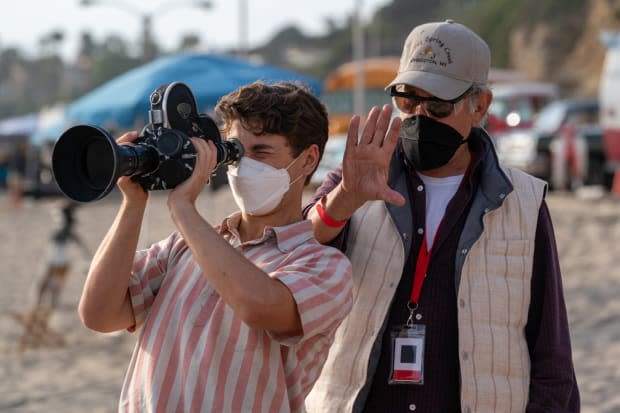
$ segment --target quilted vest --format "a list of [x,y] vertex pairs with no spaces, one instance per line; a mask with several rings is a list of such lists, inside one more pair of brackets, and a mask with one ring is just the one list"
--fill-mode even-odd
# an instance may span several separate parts
[[[485,200],[475,199],[472,210],[481,209],[482,218],[470,216],[465,225],[456,259],[457,267],[455,277],[457,289],[461,378],[461,404],[463,412],[524,412],[528,396],[530,363],[528,350],[523,331],[527,320],[535,235],[539,209],[545,193],[545,183],[510,167],[503,170],[514,187],[513,192],[497,194],[500,199],[498,208],[483,208]],[[354,304],[351,312],[338,329],[321,376],[306,399],[308,413],[354,412],[362,406],[355,403],[368,379],[371,354],[375,348],[405,264],[406,237],[402,237],[384,201],[367,202],[351,219],[346,252],[353,264],[354,290]]]

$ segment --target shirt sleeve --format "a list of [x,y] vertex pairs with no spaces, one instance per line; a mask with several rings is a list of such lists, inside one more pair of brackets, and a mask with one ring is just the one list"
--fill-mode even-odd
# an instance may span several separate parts
[[277,270],[269,274],[286,285],[293,295],[301,321],[303,331],[301,336],[291,337],[281,337],[273,333],[269,335],[281,344],[291,346],[315,336],[326,336],[332,334],[350,311],[352,306],[352,270],[350,260],[343,254],[335,248],[323,246],[317,243],[312,243],[299,246],[287,262]]
[[557,413],[580,412],[580,396],[574,371],[568,322],[555,237],[550,215],[547,205],[544,200],[539,212],[535,243],[533,271],[531,286],[531,301],[527,324],[525,330],[531,361],[531,371],[529,399],[526,411],[528,413],[550,412]]
[[179,233],[175,232],[167,238],[154,244],[146,249],[137,251],[135,255],[131,274],[129,282],[129,292],[136,322],[136,325],[129,328],[129,331],[134,331],[142,325],[147,316],[164,279],[169,263],[169,258],[177,245],[182,241]]

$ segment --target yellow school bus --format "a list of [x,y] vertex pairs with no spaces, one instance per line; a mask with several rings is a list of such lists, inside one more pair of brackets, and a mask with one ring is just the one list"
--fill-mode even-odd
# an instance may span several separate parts
[[[324,81],[322,97],[323,101],[327,107],[329,115],[329,130],[330,136],[343,134],[347,132],[349,122],[354,113],[354,93],[358,68],[358,62],[348,62],[336,68],[327,75]],[[385,88],[396,76],[399,65],[399,57],[393,56],[366,58],[362,63],[365,91],[365,108],[364,113],[359,115],[365,116],[373,106],[381,106],[386,103],[391,103],[391,98]]]

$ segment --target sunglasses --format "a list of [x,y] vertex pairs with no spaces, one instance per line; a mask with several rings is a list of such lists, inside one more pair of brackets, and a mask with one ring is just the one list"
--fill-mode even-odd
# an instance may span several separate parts
[[400,112],[409,115],[415,114],[417,106],[421,105],[425,112],[436,118],[445,118],[449,116],[454,112],[455,104],[462,100],[471,92],[472,88],[470,88],[461,95],[456,98],[449,100],[445,100],[434,97],[425,97],[410,93],[397,90],[397,85],[390,87],[390,95],[392,96],[393,102]]

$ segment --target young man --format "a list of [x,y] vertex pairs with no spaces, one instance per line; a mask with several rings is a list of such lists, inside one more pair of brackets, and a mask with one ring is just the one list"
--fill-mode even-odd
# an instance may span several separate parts
[[526,412],[579,412],[579,394],[573,368],[569,333],[556,246],[549,211],[545,202],[545,183],[520,171],[499,164],[490,138],[480,126],[493,97],[486,84],[491,55],[486,42],[468,28],[450,20],[416,26],[405,41],[399,72],[388,88],[401,115],[389,125],[392,108],[373,109],[358,140],[359,117],[351,122],[342,170],[331,175],[317,192],[316,205],[309,212],[318,239],[325,243],[339,236],[354,266],[354,308],[339,330],[322,374],[306,401],[309,412],[462,412],[469,413]]
[[[146,250],[135,252],[148,194],[127,177],[120,178],[118,184],[123,194],[123,201],[116,219],[95,255],[84,289],[79,309],[83,324],[98,331],[131,330],[141,329],[121,394],[119,411],[136,412],[198,411],[203,412],[299,412],[304,410],[304,399],[321,371],[336,328],[351,308],[351,269],[349,260],[336,249],[323,246],[313,238],[311,221],[303,220],[300,212],[303,189],[320,160],[327,137],[327,115],[324,107],[307,89],[291,83],[273,84],[254,83],[223,97],[215,109],[224,121],[225,136],[239,138],[246,152],[237,166],[229,166],[228,177],[240,212],[230,215],[218,228],[212,228],[197,211],[195,204],[216,164],[216,149],[212,142],[191,138],[198,155],[195,169],[190,178],[172,190],[168,197],[168,208],[178,231]],[[120,143],[131,142],[138,134],[130,132],[119,139]]]

